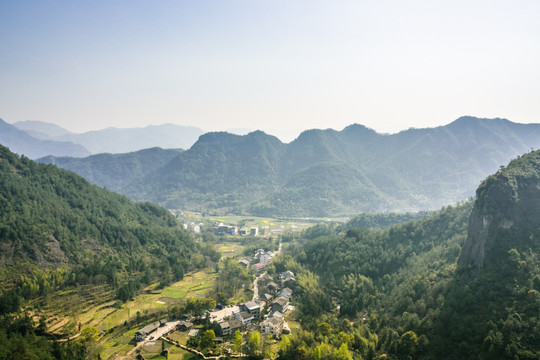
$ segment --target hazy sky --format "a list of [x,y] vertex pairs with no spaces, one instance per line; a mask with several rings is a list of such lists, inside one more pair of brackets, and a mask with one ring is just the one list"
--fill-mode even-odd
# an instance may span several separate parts
[[168,122],[201,127],[205,131],[239,128],[261,129],[271,134],[306,128],[342,128],[351,123],[361,123],[380,132],[394,132],[411,127],[431,127],[448,123],[462,115],[485,117],[505,117],[516,122],[540,122],[540,1],[473,1],[385,1],[248,0],[134,1],[53,1],[1,0],[0,5],[0,117],[11,123],[23,120],[43,120],[79,132],[107,127],[137,127]]

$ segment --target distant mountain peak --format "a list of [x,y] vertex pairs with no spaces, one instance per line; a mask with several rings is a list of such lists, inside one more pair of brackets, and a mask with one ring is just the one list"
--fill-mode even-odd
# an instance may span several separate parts
[[503,118],[480,118],[472,116],[461,116],[446,126],[453,127],[469,126],[473,125],[491,123],[500,123],[513,124],[510,120]]
[[376,131],[361,124],[355,123],[345,127],[342,131],[343,133],[348,134],[358,135],[365,134],[374,135],[378,133]]

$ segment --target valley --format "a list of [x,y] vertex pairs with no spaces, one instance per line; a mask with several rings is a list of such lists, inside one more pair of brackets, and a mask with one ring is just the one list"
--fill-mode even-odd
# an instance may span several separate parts
[[540,21],[540,1],[305,1],[199,0],[131,1],[3,0],[0,9],[0,360],[540,360]]
[[486,178],[477,189],[476,197],[433,211],[402,213],[362,213],[352,217],[270,217],[221,213],[217,210],[168,210],[147,202],[137,202],[97,186],[75,174],[50,164],[40,164],[0,147],[1,205],[2,285],[0,299],[0,350],[14,355],[14,346],[24,347],[26,352],[47,359],[194,359],[212,356],[282,359],[335,359],[534,358],[540,351],[536,345],[540,271],[537,220],[540,216],[540,151],[524,153]]

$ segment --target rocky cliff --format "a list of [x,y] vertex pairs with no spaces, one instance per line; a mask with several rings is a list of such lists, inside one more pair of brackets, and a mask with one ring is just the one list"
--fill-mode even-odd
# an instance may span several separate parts
[[480,186],[477,191],[475,204],[470,216],[467,242],[464,245],[458,261],[461,264],[470,264],[480,268],[488,262],[494,263],[498,257],[487,257],[486,254],[504,251],[514,248],[520,251],[539,247],[540,229],[540,151],[534,151],[512,161],[507,167],[488,177]]

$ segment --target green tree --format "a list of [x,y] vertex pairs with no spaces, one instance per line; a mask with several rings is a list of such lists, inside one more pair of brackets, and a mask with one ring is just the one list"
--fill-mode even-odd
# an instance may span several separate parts
[[416,334],[412,331],[406,331],[401,337],[398,346],[398,352],[401,358],[406,359],[412,356],[415,352],[418,342],[418,338]]
[[239,330],[236,330],[235,333],[233,341],[233,349],[237,352],[239,352],[241,350],[242,342],[242,336]]
[[256,355],[260,354],[261,350],[261,340],[260,333],[257,331],[253,331],[249,333],[248,338],[248,353],[251,355]]
[[203,335],[199,344],[200,348],[204,351],[208,349],[213,348],[215,345],[214,340],[216,336],[215,337],[215,332],[212,330],[206,330]]

